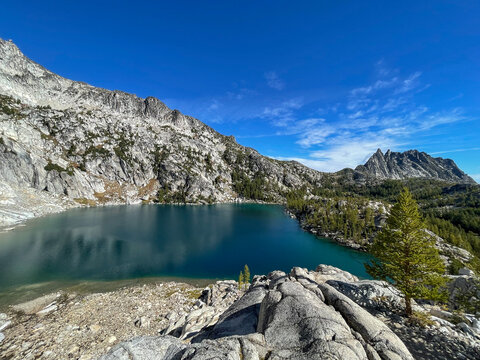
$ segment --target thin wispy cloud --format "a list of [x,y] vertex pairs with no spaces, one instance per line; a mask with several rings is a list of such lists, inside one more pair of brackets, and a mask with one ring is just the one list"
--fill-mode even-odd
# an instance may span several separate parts
[[418,80],[421,75],[421,72],[415,72],[401,82],[401,86],[400,86],[395,89],[394,95],[408,92],[419,86],[419,80]]
[[255,95],[256,92],[253,90],[245,88],[241,88],[233,91],[227,91],[226,96],[228,99],[233,100],[242,100],[247,97],[253,95]]
[[181,109],[183,113],[191,115],[208,124],[221,124],[227,122],[236,122],[242,120],[249,119],[257,115],[264,107],[251,99],[258,99],[258,94],[256,90],[251,89],[234,84],[231,89],[217,95],[209,96],[204,96],[196,98],[176,98],[164,99],[164,101],[169,107],[174,108]]
[[429,153],[432,155],[438,155],[442,154],[453,153],[469,151],[479,151],[480,149],[480,147],[474,147],[470,148],[466,148],[454,149],[439,151]]
[[464,96],[464,94],[463,93],[459,93],[458,95],[452,97],[447,101],[455,101],[463,98]]
[[211,111],[215,110],[219,110],[218,109],[220,105],[219,101],[217,99],[213,99],[211,103],[208,107],[207,110]]
[[470,176],[478,183],[480,183],[480,174],[473,174],[471,175]]
[[264,76],[267,82],[267,85],[271,88],[275,89],[276,90],[282,90],[285,88],[285,84],[283,80],[281,80],[277,73],[275,71],[265,72]]
[[308,151],[308,157],[284,157],[283,159],[296,160],[321,171],[336,171],[346,167],[354,167],[365,162],[378,148],[387,149],[408,146],[408,141],[415,135],[421,135],[437,127],[466,120],[461,107],[440,111],[433,111],[423,104],[417,104],[416,95],[428,89],[428,85],[421,81],[422,73],[418,71],[402,76],[398,70],[389,70],[382,61],[376,64],[377,79],[369,84],[350,89],[345,103],[335,104],[338,114],[326,110],[329,106],[321,107],[322,119],[308,121],[300,117],[304,104],[296,102],[294,106],[289,106],[285,103],[275,107],[266,109],[265,114],[273,118],[279,114],[278,120],[271,120],[274,125],[282,128],[279,134],[294,134],[298,137],[297,144]]
[[380,59],[382,60],[377,61],[374,66],[376,75],[381,78],[386,77],[398,72],[398,70],[390,68],[385,62],[384,59]]
[[269,107],[265,107],[260,117],[266,118],[271,120],[274,125],[280,127],[286,127],[296,120],[297,120],[297,116],[295,114],[295,110],[300,109],[303,105],[303,101],[298,98],[293,98],[279,104],[275,106]]

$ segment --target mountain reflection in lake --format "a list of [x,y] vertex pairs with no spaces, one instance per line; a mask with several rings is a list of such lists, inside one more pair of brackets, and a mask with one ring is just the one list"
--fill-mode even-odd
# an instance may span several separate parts
[[320,262],[340,267],[360,276],[366,276],[362,264],[368,256],[340,246],[330,241],[318,238],[303,231],[295,220],[288,218],[280,206],[252,204],[224,204],[207,206],[135,205],[76,209],[28,221],[26,225],[0,235],[0,289],[10,287],[48,281],[69,280],[109,280],[126,279],[150,276],[172,276],[192,278],[236,278],[246,262],[255,274],[264,274],[276,269],[287,271],[294,265],[314,269]]

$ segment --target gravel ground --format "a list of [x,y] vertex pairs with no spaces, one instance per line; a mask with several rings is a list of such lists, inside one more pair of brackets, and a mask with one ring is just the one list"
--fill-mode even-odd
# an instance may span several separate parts
[[[173,311],[187,312],[195,308],[194,303],[204,289],[181,283],[169,282],[170,283],[154,284],[125,288],[113,292],[82,295],[62,293],[50,295],[19,307],[9,309],[7,315],[12,324],[2,331],[5,337],[0,343],[0,359],[25,359],[93,359],[106,352],[117,343],[139,335],[155,335],[169,323],[165,316]],[[46,314],[38,314],[43,309]]]

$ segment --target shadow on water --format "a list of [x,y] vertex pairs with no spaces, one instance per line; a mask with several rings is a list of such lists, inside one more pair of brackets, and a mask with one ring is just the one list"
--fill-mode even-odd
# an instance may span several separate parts
[[42,288],[53,290],[64,284],[72,286],[86,281],[105,285],[106,281],[110,282],[148,277],[172,277],[186,279],[236,278],[246,262],[255,274],[264,274],[276,269],[288,271],[295,265],[313,269],[320,263],[330,264],[367,278],[363,265],[369,256],[338,245],[326,239],[320,239],[302,230],[296,221],[286,216],[281,206],[252,204],[223,204],[206,206],[137,205],[76,209],[28,221],[25,226],[0,234],[0,303],[9,294],[15,294],[14,290],[45,283],[53,285]]

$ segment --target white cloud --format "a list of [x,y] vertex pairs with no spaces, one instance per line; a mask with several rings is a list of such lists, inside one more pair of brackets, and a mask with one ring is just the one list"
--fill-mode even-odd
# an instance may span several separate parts
[[241,88],[235,91],[227,91],[226,94],[226,98],[230,100],[243,100],[245,97],[254,95],[257,93],[253,90],[252,90],[245,88]]
[[275,126],[282,127],[286,127],[297,118],[296,117],[293,111],[300,109],[303,105],[302,99],[294,98],[283,102],[279,105],[272,107],[265,107],[261,116],[267,118],[271,120]]
[[208,107],[207,110],[209,111],[213,111],[218,109],[220,105],[219,101],[215,99],[213,99],[211,103]]
[[314,145],[317,145],[325,143],[326,139],[330,136],[335,133],[335,129],[327,125],[323,125],[325,126],[309,127],[305,132],[305,130],[300,133],[300,139],[296,142],[303,147],[308,148]]
[[323,150],[318,150],[311,153],[310,157],[316,160],[323,162],[324,170],[322,171],[337,171],[347,167],[354,168],[358,165],[365,163],[372,154],[379,148],[386,150],[397,145],[393,139],[375,134],[369,134],[366,136],[355,136],[343,138],[339,137],[333,140],[333,145]]
[[398,72],[397,70],[389,68],[386,64],[383,58],[375,64],[375,71],[377,75],[377,76],[382,77],[390,76],[391,75]]
[[298,136],[297,144],[310,151],[306,157],[287,157],[283,158],[294,160],[321,171],[337,171],[347,167],[353,168],[364,163],[379,147],[384,151],[390,148],[394,150],[400,147],[410,146],[409,142],[412,137],[427,133],[434,128],[467,119],[458,108],[434,113],[426,106],[416,104],[415,95],[429,87],[421,83],[421,71],[414,72],[405,77],[400,76],[396,70],[388,71],[383,63],[376,65],[382,69],[376,71],[381,77],[368,85],[354,88],[348,92],[348,97],[344,103],[334,104],[337,111],[335,121],[329,121],[327,115],[332,107],[327,105],[317,112],[325,116],[320,119],[303,119],[297,115],[304,110],[302,101],[286,102],[276,107],[265,109],[264,115],[273,119],[273,124],[282,128],[278,135],[294,134]]
[[455,109],[447,113],[438,113],[429,115],[425,117],[422,121],[420,125],[420,130],[428,130],[432,128],[440,125],[452,123],[468,119],[462,115],[460,109]]
[[267,82],[267,85],[272,88],[276,90],[282,90],[286,87],[284,81],[279,78],[278,74],[275,71],[265,72],[264,76]]
[[387,112],[392,111],[396,109],[400,106],[406,103],[407,103],[407,99],[403,97],[396,97],[392,98],[389,98],[385,103],[381,109]]
[[434,155],[450,153],[462,152],[469,151],[476,151],[480,150],[480,147],[474,147],[472,148],[465,148],[446,150],[442,151],[430,152],[430,155]]
[[480,183],[480,174],[473,174],[471,175],[470,176],[478,183]]
[[458,100],[464,97],[464,94],[462,93],[460,93],[455,96],[451,97],[448,101],[453,101]]
[[395,90],[395,94],[398,94],[408,92],[415,88],[415,87],[419,86],[419,82],[418,79],[421,75],[421,72],[416,72],[412,74],[409,77],[402,81],[401,86],[399,87]]

